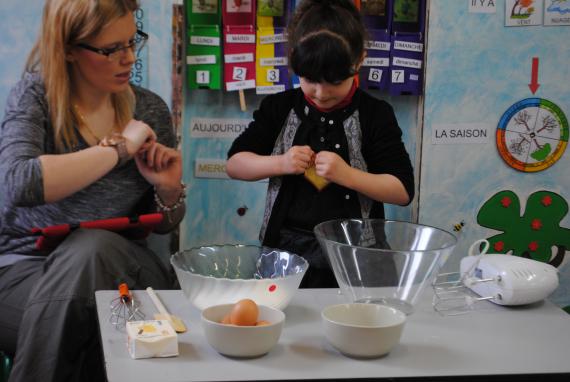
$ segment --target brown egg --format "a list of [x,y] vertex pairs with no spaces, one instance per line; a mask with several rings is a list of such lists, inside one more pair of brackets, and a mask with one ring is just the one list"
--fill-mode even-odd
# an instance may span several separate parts
[[242,326],[255,326],[258,318],[259,310],[257,304],[253,300],[249,299],[244,299],[237,302],[234,306],[230,314],[230,320],[231,324]]
[[220,322],[220,323],[228,325],[231,324],[230,314],[227,314],[227,315],[223,317],[223,318]]
[[264,326],[271,325],[271,323],[270,322],[265,320],[261,320],[256,323],[256,326]]

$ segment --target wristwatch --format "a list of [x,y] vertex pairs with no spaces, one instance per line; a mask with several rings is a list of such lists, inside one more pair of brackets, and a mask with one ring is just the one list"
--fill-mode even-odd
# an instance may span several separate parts
[[99,142],[99,146],[108,147],[114,147],[117,151],[119,160],[116,166],[117,167],[121,166],[127,162],[131,159],[127,150],[126,143],[126,138],[118,133],[114,133],[105,137]]

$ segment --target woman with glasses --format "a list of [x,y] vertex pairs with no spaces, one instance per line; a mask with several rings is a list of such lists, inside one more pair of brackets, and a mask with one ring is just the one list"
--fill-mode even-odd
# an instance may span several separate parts
[[127,283],[130,289],[141,289],[151,286],[158,289],[171,289],[177,284],[173,274],[156,254],[146,247],[144,240],[107,229],[73,229],[55,248],[44,248],[32,229],[67,224],[74,228],[81,222],[135,216],[158,211],[165,216],[154,229],[160,233],[171,231],[184,216],[184,186],[181,182],[181,155],[174,149],[175,137],[168,108],[162,99],[150,91],[131,85],[129,80],[137,49],[141,48],[148,36],[135,27],[134,13],[138,5],[136,0],[46,0],[39,37],[29,57],[23,77],[10,93],[0,131],[0,191],[2,206],[0,213],[0,350],[16,353],[10,381],[76,381],[105,380],[97,326],[94,291],[104,289],[116,289],[120,283]]

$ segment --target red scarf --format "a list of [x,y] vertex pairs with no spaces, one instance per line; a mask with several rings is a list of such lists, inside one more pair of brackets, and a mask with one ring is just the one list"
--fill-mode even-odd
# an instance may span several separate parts
[[352,86],[349,92],[345,98],[342,101],[330,108],[326,109],[321,108],[314,103],[316,102],[313,101],[305,95],[305,100],[312,106],[321,112],[326,113],[343,108],[351,103],[353,95],[354,95],[357,88],[357,83],[355,79],[352,84]]

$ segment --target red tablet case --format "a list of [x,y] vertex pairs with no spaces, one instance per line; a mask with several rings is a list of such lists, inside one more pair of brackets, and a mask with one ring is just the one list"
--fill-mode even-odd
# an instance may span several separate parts
[[55,248],[70,233],[76,229],[80,228],[89,229],[103,229],[115,232],[125,233],[126,236],[132,239],[142,239],[148,236],[156,226],[162,222],[163,218],[163,213],[154,213],[131,217],[123,217],[82,222],[75,224],[64,224],[40,228],[33,228],[32,233],[39,236],[36,242],[36,250],[50,250]]

